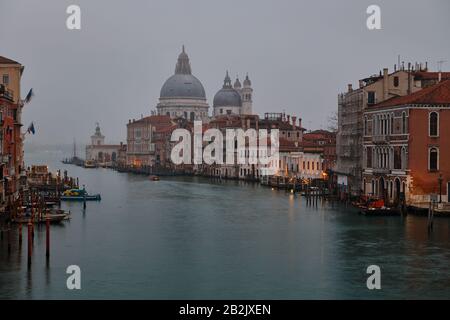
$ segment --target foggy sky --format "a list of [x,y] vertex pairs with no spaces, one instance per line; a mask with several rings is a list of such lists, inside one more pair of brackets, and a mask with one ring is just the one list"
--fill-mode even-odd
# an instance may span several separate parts
[[[22,84],[22,97],[33,86],[36,96],[24,110],[23,121],[25,127],[33,120],[37,131],[35,136],[27,136],[27,143],[38,144],[71,143],[75,137],[78,143],[88,143],[96,121],[99,121],[107,142],[115,143],[126,140],[126,124],[129,119],[147,115],[156,107],[160,89],[165,80],[173,74],[177,57],[183,43],[190,58],[193,74],[204,84],[211,113],[213,96],[221,88],[226,69],[234,81],[237,73],[242,81],[248,71],[254,90],[254,111],[262,116],[264,112],[284,112],[301,117],[307,129],[326,128],[328,116],[337,109],[337,94],[345,90],[348,82],[357,85],[358,79],[377,73],[384,67],[393,68],[399,53],[404,61],[428,62],[431,69],[436,70],[438,60],[447,60],[442,69],[450,69],[450,43],[448,39],[450,4],[448,0],[422,1],[334,0],[330,1],[268,0],[160,0],[156,1],[124,0],[119,1],[103,0],[0,0],[0,54],[20,62],[25,66]],[[366,9],[371,3],[381,6],[382,30],[369,31],[366,27]],[[82,29],[73,31],[66,28],[66,8],[71,4],[80,5],[82,13]]]

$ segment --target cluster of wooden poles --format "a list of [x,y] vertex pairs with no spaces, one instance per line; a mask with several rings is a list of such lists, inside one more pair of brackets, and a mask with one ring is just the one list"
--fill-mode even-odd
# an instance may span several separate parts
[[[50,255],[50,214],[45,214],[47,211],[45,196],[41,194],[36,188],[26,194],[20,193],[18,198],[10,204],[10,222],[8,222],[8,253],[11,249],[11,221],[15,221],[18,222],[18,238],[19,248],[22,248],[23,236],[23,225],[27,225],[27,257],[28,265],[31,265],[35,233],[35,222],[42,223],[45,219],[46,233],[46,258],[49,259]],[[29,218],[23,218],[27,205],[29,205],[31,212]]]

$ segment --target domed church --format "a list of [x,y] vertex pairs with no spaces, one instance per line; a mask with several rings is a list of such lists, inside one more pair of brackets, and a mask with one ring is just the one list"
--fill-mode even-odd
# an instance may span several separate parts
[[197,120],[208,121],[208,116],[209,106],[207,102],[204,88],[202,84],[196,77],[192,75],[191,68],[188,55],[187,55],[183,46],[177,62],[174,75],[167,79],[161,88],[159,102],[157,105],[157,111],[159,115],[167,115],[173,118],[177,118],[181,117],[192,121]]
[[227,70],[222,89],[219,90],[214,97],[213,104],[214,111],[213,112],[213,116],[215,117],[223,115],[248,115],[252,114],[252,96],[253,90],[248,75],[244,81],[244,85],[243,88],[238,78],[237,77],[233,87]]

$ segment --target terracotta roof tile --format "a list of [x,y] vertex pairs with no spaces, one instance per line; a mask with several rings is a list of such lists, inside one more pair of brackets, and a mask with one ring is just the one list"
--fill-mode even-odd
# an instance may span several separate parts
[[20,63],[10,59],[3,56],[0,56],[0,64],[19,64],[20,66]]

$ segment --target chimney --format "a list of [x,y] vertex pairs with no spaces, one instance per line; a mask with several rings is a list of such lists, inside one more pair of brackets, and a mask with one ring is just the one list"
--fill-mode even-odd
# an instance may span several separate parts
[[410,73],[411,67],[411,63],[408,63],[408,87],[407,91],[408,89],[407,93],[410,94],[411,94],[411,71]]
[[296,123],[297,116],[296,118],[296,116],[292,116],[292,124],[294,129],[295,129]]
[[388,99],[389,93],[388,88],[389,90],[388,73],[388,68],[384,68],[383,71],[383,99],[386,100]]
[[441,82],[442,76],[442,74],[440,70],[438,73],[438,82]]
[[290,124],[290,115],[287,115],[287,123]]
[[352,92],[353,91],[352,86],[352,84],[348,84],[348,92]]
[[363,88],[364,84],[363,80],[359,80],[359,87],[360,89]]
[[298,124],[301,129],[302,125],[302,123],[301,125],[302,120],[303,119],[299,118],[299,124]]

